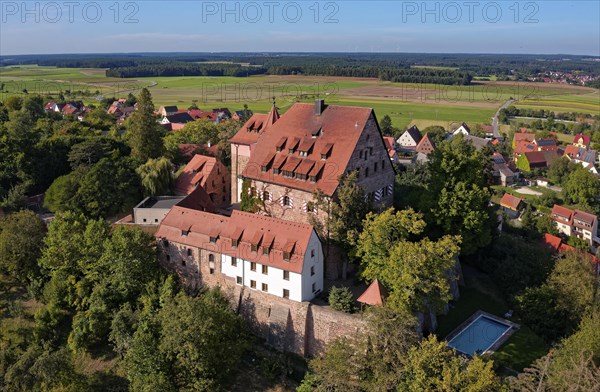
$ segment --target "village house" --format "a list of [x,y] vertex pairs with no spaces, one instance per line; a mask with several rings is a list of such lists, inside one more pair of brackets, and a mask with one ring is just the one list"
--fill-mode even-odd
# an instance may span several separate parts
[[515,180],[515,174],[506,161],[503,155],[497,152],[494,152],[491,157],[492,161],[493,176],[496,183],[501,185],[506,186],[513,184]]
[[597,238],[598,224],[598,220],[595,215],[578,210],[572,210],[555,204],[551,213],[551,217],[556,223],[558,231],[566,236],[570,236],[574,235],[587,241],[592,247],[594,238]]
[[516,197],[508,193],[505,193],[502,198],[500,202],[501,207],[504,212],[512,219],[516,219],[520,217],[521,212],[524,207],[523,199],[519,197]]
[[578,134],[574,136],[573,145],[581,148],[585,149],[589,148],[591,137],[588,135]]
[[162,106],[157,110],[157,114],[162,117],[170,116],[176,114],[178,111],[178,107],[176,106]]
[[[562,238],[549,234],[550,233],[545,233],[542,238],[541,243],[554,253],[562,254],[566,252],[573,252],[577,251],[575,248],[563,242]],[[590,253],[586,252],[583,254],[585,254],[594,267],[597,274],[599,271],[599,261],[597,257]]]
[[426,133],[421,140],[417,146],[415,150],[416,152],[421,154],[428,155],[435,150],[435,146],[433,142],[429,137],[427,133]]
[[520,155],[516,162],[517,169],[527,172],[529,172],[537,168],[544,169],[548,167],[553,160],[558,158],[558,156],[555,152],[545,151],[534,151],[530,152],[526,152]]
[[247,120],[248,119],[253,115],[253,111],[248,109],[249,110],[239,110],[234,112],[232,118],[237,121],[241,121],[245,119]]
[[397,147],[396,140],[392,137],[387,136],[383,138],[388,152],[388,154],[392,163],[397,164],[399,161],[399,157],[396,148]]
[[176,180],[175,187],[175,191],[176,195],[188,195],[198,187],[203,188],[209,196],[212,203],[218,206],[225,206],[229,204],[231,197],[231,179],[230,174],[226,167],[219,160],[214,157],[202,155],[195,155],[185,167]]
[[206,286],[213,287],[217,286],[226,287],[236,285],[293,301],[309,301],[323,290],[324,262],[321,243],[312,225],[283,220],[234,210],[230,217],[174,206],[164,219],[155,235],[161,255],[160,259],[165,268],[177,274],[187,288],[196,289]]
[[454,136],[459,135],[457,134],[462,134],[465,136],[466,136],[471,134],[471,130],[466,123],[463,122],[457,129],[453,131],[451,135]]
[[249,191],[262,200],[263,212],[271,216],[307,223],[310,214],[314,214],[320,219],[325,217],[327,211],[319,211],[314,204],[314,192],[319,189],[327,199],[334,197],[339,184],[339,177],[343,174],[357,171],[358,183],[372,200],[377,208],[386,208],[392,205],[395,172],[374,113],[371,108],[325,105],[324,100],[317,100],[315,104],[296,103],[281,118],[274,107],[268,115],[254,115],[230,141],[232,150],[232,179],[235,183],[232,202],[241,202],[242,183],[245,179],[250,182]]
[[414,125],[409,128],[398,138],[397,143],[402,149],[415,150],[422,138],[422,136],[417,126]]

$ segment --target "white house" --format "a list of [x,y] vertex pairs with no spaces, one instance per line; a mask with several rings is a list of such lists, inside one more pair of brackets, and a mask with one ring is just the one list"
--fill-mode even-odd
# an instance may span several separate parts
[[572,210],[555,204],[551,213],[551,218],[556,222],[558,231],[563,234],[570,236],[574,235],[587,241],[591,246],[593,243],[593,239],[597,236],[598,226],[598,220],[595,215],[578,210]]
[[470,135],[471,131],[467,124],[463,122],[460,127],[455,130],[452,134],[452,136],[455,136],[461,133],[466,136],[466,135]]
[[422,136],[418,128],[414,125],[409,128],[398,138],[397,142],[400,147],[406,149],[415,149],[421,140]]
[[164,219],[155,235],[161,252],[161,262],[168,269],[178,274],[184,284],[190,287],[235,285],[298,302],[309,301],[323,290],[324,258],[321,243],[312,225],[300,223],[234,210],[230,217],[174,206]]

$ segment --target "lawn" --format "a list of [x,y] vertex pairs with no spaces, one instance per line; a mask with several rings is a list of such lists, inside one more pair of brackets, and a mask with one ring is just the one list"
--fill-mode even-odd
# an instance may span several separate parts
[[[468,266],[463,267],[465,282],[465,286],[460,288],[461,298],[454,303],[452,308],[447,315],[439,317],[438,329],[436,333],[441,340],[479,309],[500,317],[504,317],[504,315],[509,309],[499,290],[489,276]],[[491,358],[500,364],[516,371],[520,371],[535,360],[548,352],[549,346],[516,317],[510,320],[520,324],[520,329],[511,336]]]

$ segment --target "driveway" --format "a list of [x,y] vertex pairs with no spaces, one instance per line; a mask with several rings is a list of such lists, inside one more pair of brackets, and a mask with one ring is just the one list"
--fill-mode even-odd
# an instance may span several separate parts
[[527,187],[522,187],[524,188],[519,188],[515,189],[515,192],[523,194],[539,196],[542,196],[543,194],[543,193],[536,191],[533,190]]

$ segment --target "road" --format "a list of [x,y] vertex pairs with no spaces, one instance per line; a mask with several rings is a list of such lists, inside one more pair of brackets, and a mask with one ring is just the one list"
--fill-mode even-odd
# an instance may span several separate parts
[[492,124],[493,128],[493,133],[495,138],[499,138],[501,136],[498,130],[499,129],[498,118],[499,114],[501,110],[506,108],[510,105],[516,101],[517,100],[511,99],[510,99],[501,106],[497,111],[494,117],[493,118]]

